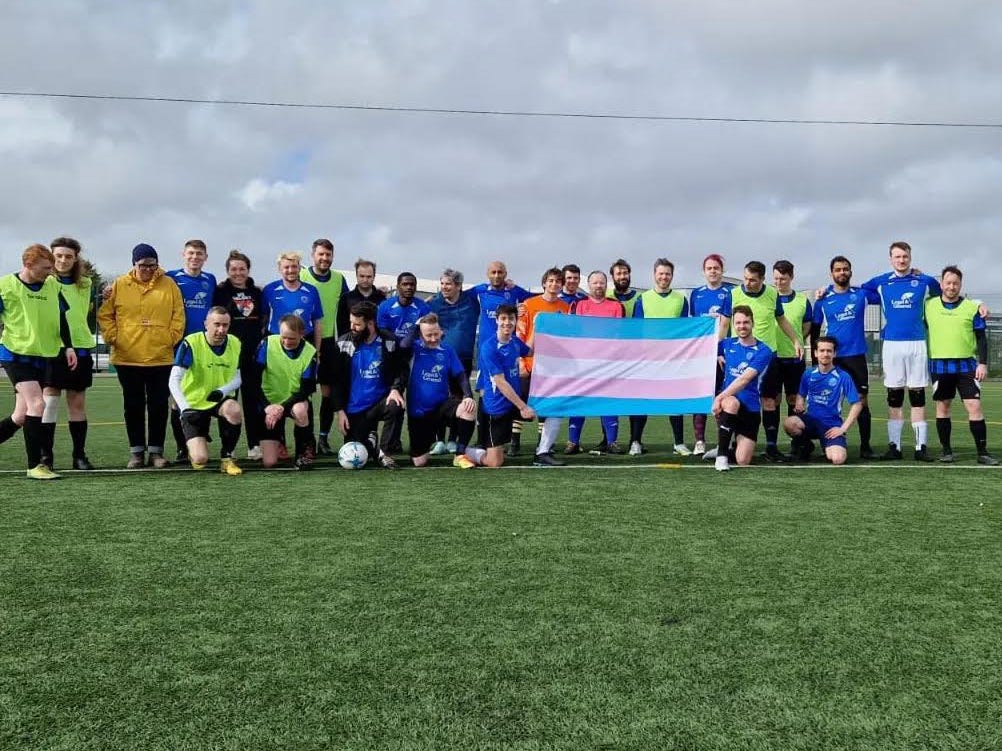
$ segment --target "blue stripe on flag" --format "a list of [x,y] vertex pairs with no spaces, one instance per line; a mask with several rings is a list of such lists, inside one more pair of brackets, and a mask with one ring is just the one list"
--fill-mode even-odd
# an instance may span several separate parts
[[684,318],[618,319],[548,313],[541,313],[536,317],[534,326],[536,334],[544,334],[573,338],[602,338],[628,340],[633,339],[691,339],[715,334],[717,327],[717,319],[710,317]]
[[530,397],[528,403],[541,417],[604,416],[629,415],[671,415],[704,414],[711,412],[713,397],[677,399],[632,399],[576,396],[560,397]]

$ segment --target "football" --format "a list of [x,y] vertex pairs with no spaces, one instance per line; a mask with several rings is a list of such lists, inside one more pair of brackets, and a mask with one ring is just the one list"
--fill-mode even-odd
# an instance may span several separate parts
[[368,459],[368,451],[366,447],[363,443],[351,441],[344,444],[338,451],[338,461],[341,466],[346,469],[359,469],[365,466]]

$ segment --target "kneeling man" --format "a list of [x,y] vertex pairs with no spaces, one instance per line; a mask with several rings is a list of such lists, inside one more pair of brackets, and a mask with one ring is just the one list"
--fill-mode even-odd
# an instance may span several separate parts
[[190,334],[183,339],[176,353],[169,384],[171,394],[181,412],[180,417],[191,465],[196,470],[204,469],[208,461],[207,439],[212,418],[218,418],[221,443],[220,472],[233,476],[243,474],[232,458],[241,431],[242,411],[234,396],[242,384],[239,368],[241,343],[235,336],[229,335],[230,316],[225,308],[218,306],[210,309],[205,320],[205,331]]
[[[843,465],[847,457],[846,433],[856,421],[863,408],[863,402],[849,373],[834,366],[837,344],[833,337],[824,336],[818,338],[816,344],[816,366],[805,372],[801,379],[794,409],[796,414],[787,418],[784,423],[784,431],[793,438],[794,457],[807,460],[815,447],[810,439],[819,439],[824,450],[826,458],[834,465]],[[843,399],[849,402],[851,406],[845,421],[841,416],[841,406]]]
[[413,349],[413,361],[410,374],[407,422],[410,454],[415,467],[427,466],[431,448],[441,429],[455,429],[457,438],[453,466],[465,469],[475,467],[474,462],[464,454],[473,434],[476,409],[466,372],[454,348],[442,342],[443,333],[436,313],[428,313],[417,321],[419,338]]

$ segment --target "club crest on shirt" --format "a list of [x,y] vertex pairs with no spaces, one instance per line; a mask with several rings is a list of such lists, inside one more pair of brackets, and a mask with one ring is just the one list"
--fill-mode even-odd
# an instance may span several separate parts
[[255,308],[254,302],[252,297],[242,294],[233,297],[232,301],[234,306],[242,317],[249,317]]

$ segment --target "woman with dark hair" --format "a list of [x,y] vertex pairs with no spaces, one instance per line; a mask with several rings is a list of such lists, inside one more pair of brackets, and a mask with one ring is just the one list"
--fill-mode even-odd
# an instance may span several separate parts
[[232,318],[229,333],[237,337],[241,343],[240,371],[242,379],[241,395],[248,448],[247,459],[261,460],[260,440],[263,428],[262,418],[257,403],[260,384],[256,381],[260,369],[254,366],[255,354],[263,337],[262,292],[249,275],[251,262],[247,255],[236,249],[231,250],[226,260],[226,279],[217,286],[212,304],[226,308]]
[[[87,322],[94,304],[91,279],[83,273],[82,247],[77,240],[67,237],[58,237],[50,245],[54,258],[54,272],[67,305],[66,316],[71,344],[77,355],[77,367],[71,370],[67,367],[65,356],[48,360],[43,392],[44,406],[42,425],[49,435],[46,444],[52,447],[58,415],[60,396],[65,390],[69,419],[69,430],[73,445],[72,466],[79,471],[94,469],[84,452],[88,425],[86,413],[86,390],[93,385],[93,365],[92,352],[96,344],[95,335]],[[51,456],[43,456],[42,462],[51,468],[54,460]]]

